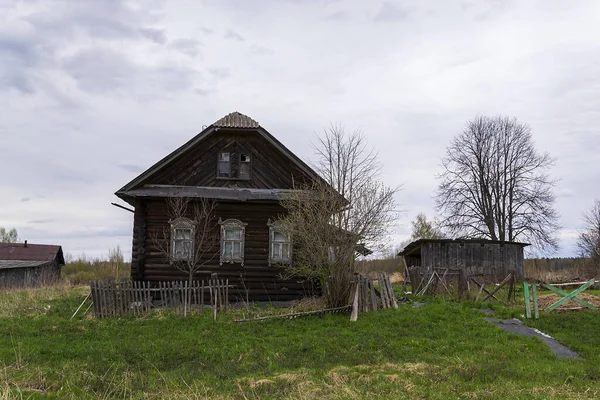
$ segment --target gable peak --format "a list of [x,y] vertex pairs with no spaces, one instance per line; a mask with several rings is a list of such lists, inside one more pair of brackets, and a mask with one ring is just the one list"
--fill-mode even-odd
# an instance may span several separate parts
[[233,128],[259,128],[260,126],[258,122],[251,118],[239,112],[235,111],[225,116],[214,123],[212,125],[216,127]]

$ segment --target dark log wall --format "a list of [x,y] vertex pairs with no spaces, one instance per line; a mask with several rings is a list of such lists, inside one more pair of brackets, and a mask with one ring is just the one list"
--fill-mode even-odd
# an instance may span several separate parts
[[[215,132],[167,166],[142,184],[161,184],[195,186],[226,187],[234,184],[241,188],[284,189],[293,188],[294,183],[308,182],[307,177],[284,155],[255,131],[249,130],[245,131],[221,129]],[[217,179],[217,158],[219,152],[230,152],[235,159],[240,153],[251,154],[251,176],[250,180],[232,179]]]
[[464,269],[467,275],[483,274],[500,280],[506,277],[511,270],[516,272],[517,279],[522,280],[524,275],[524,267],[523,246],[516,244],[446,243],[422,243],[421,248],[421,268],[453,268]]
[[[312,289],[310,284],[301,282],[296,279],[281,279],[280,275],[286,271],[286,267],[268,266],[269,230],[267,223],[269,218],[273,220],[284,213],[284,209],[278,203],[222,202],[217,205],[215,222],[214,253],[205,255],[204,260],[207,262],[193,279],[208,279],[211,273],[217,273],[220,279],[228,279],[236,288],[229,293],[240,300],[290,300],[310,294]],[[136,207],[132,264],[132,279],[154,282],[176,280],[186,280],[189,276],[168,263],[164,255],[156,245],[156,240],[164,240],[165,234],[169,234],[169,215],[165,200],[157,200],[145,201]],[[234,218],[248,224],[245,229],[244,267],[239,263],[219,265],[219,248],[220,231],[217,221],[219,217],[223,220]],[[147,226],[142,230],[142,224]]]

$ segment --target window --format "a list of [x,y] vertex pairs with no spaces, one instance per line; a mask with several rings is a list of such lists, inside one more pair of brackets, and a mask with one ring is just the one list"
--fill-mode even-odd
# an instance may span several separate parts
[[269,265],[274,264],[287,264],[291,263],[291,258],[292,244],[290,235],[285,233],[280,223],[269,220],[267,224],[269,227]]
[[186,218],[179,218],[171,222],[171,236],[172,240],[171,247],[171,260],[189,260],[193,257],[194,245],[194,235],[195,231],[193,222]]
[[246,152],[241,153],[233,152],[220,152],[218,155],[217,178],[230,179],[249,180],[251,177],[251,158],[250,153]]
[[231,168],[230,157],[230,153],[226,152],[221,152],[223,153],[219,153],[218,160],[218,177],[223,177],[227,178],[230,177]]
[[228,219],[223,221],[219,218],[219,223],[221,226],[221,239],[220,266],[225,262],[231,262],[229,263],[238,262],[244,265],[244,251],[245,227],[247,224],[235,219]]
[[240,154],[239,176],[240,179],[250,179],[250,156],[246,154]]

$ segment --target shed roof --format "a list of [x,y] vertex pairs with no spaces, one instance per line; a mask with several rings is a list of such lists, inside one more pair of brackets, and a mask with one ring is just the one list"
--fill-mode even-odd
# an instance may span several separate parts
[[0,270],[20,268],[25,268],[36,267],[50,263],[50,261],[36,261],[14,260],[0,260]]
[[429,243],[476,243],[484,245],[486,244],[515,245],[519,245],[523,247],[531,245],[529,243],[515,242],[494,240],[484,239],[419,239],[408,244],[402,251],[398,253],[398,256],[404,256],[409,255],[413,253],[420,248],[422,244]]
[[49,262],[58,259],[59,265],[64,265],[65,263],[61,246],[57,245],[34,244],[26,243],[0,243],[0,260],[5,260],[36,261]]

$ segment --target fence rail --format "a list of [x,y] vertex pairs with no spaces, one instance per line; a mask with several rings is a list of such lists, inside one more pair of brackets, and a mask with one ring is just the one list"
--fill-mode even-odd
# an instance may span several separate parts
[[218,279],[215,275],[207,281],[178,281],[168,281],[151,284],[145,281],[113,280],[95,281],[91,282],[91,293],[94,311],[97,317],[112,317],[120,315],[129,315],[140,316],[145,315],[157,308],[166,308],[174,310],[177,314],[187,316],[192,309],[201,310],[208,308],[213,309],[215,318],[217,310],[226,310],[229,306],[229,280]]

